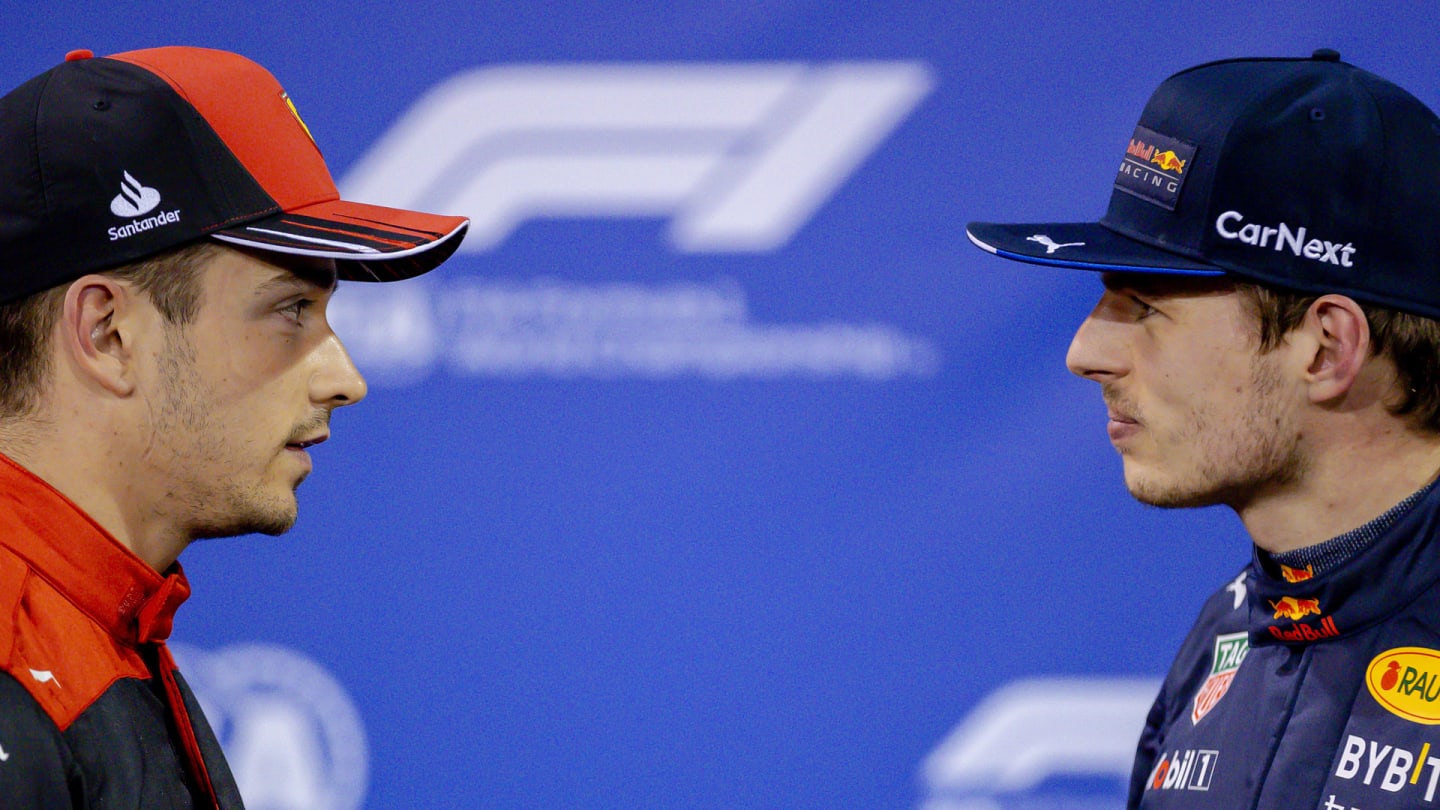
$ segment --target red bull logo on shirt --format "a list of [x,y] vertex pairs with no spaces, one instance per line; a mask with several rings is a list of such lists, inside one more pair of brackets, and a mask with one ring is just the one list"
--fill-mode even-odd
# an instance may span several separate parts
[[1321,615],[1321,609],[1318,599],[1301,599],[1287,596],[1281,598],[1278,602],[1274,601],[1270,602],[1274,610],[1274,618],[1288,618],[1294,621],[1298,621],[1309,615]]
[[1296,624],[1287,630],[1273,625],[1268,628],[1271,635],[1278,640],[1291,643],[1312,642],[1339,636],[1339,631],[1333,617],[1327,616],[1316,624]]
[[1308,565],[1302,569],[1294,568],[1281,564],[1280,569],[1283,578],[1290,583],[1296,583],[1312,579],[1314,575],[1313,569],[1313,565]]
[[1311,642],[1339,636],[1339,631],[1333,616],[1325,616],[1317,623],[1300,623],[1300,620],[1308,616],[1323,616],[1322,609],[1318,599],[1290,597],[1286,596],[1277,601],[1269,601],[1274,610],[1273,619],[1288,619],[1295,623],[1287,629],[1272,625],[1267,628],[1270,635],[1281,641],[1292,643]]

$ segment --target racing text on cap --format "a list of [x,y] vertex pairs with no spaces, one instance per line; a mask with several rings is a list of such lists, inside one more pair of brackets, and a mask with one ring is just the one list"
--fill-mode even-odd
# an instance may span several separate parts
[[1115,181],[1115,188],[1173,211],[1177,204],[1187,171],[1193,160],[1196,149],[1194,145],[1160,134],[1142,126],[1138,126],[1129,142]]

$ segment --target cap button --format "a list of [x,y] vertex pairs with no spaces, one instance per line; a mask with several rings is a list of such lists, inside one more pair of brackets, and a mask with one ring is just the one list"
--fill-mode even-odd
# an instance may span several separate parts
[[78,49],[67,52],[64,58],[66,62],[77,61],[94,58],[93,51],[86,49]]
[[1338,51],[1328,48],[1316,49],[1312,54],[1312,59],[1319,61],[1334,62],[1339,62],[1341,57]]

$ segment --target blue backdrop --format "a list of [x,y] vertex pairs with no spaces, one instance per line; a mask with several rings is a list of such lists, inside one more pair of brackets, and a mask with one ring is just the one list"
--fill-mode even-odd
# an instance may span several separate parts
[[1040,2],[496,2],[4,3],[0,83],[11,88],[80,47],[104,54],[167,43],[234,49],[268,66],[288,89],[344,189],[358,198],[474,217],[468,248],[437,273],[409,283],[341,288],[333,319],[373,384],[366,403],[338,413],[289,535],[207,541],[183,556],[196,593],[176,623],[185,666],[219,728],[252,808],[907,808],[1118,807],[1141,715],[1202,598],[1235,575],[1250,547],[1229,513],[1145,510],[1125,495],[1096,389],[1063,369],[1068,338],[1100,290],[1093,275],[1001,263],[967,244],[966,220],[1090,220],[1102,214],[1119,157],[1149,92],[1169,73],[1216,57],[1305,54],[1325,46],[1440,106],[1440,65],[1428,3]]

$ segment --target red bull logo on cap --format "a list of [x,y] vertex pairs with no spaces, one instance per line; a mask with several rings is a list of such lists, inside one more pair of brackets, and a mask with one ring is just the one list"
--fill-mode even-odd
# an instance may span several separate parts
[[1175,209],[1185,177],[1185,170],[1195,156],[1195,145],[1138,125],[1128,143],[1115,182],[1116,189],[1148,201],[1171,211]]
[[1154,146],[1150,145],[1139,139],[1131,139],[1126,150],[1127,155],[1138,158],[1143,161],[1147,162],[1151,161],[1155,154],[1156,150]]
[[1150,159],[1151,163],[1159,165],[1161,169],[1167,172],[1173,172],[1176,174],[1183,174],[1184,168],[1186,160],[1181,159],[1172,149],[1154,154]]

